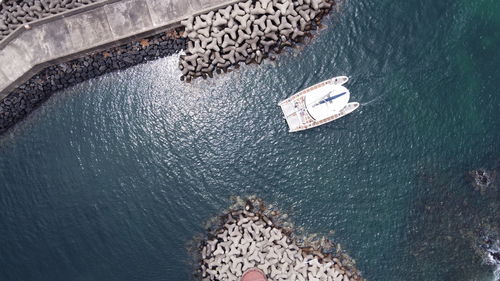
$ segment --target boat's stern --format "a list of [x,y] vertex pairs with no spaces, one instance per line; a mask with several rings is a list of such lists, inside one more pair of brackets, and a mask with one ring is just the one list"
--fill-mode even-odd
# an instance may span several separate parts
[[283,113],[284,118],[286,121],[290,131],[294,131],[298,129],[302,124],[301,117],[300,119],[300,114],[297,110],[297,109],[293,103],[285,100],[285,101],[279,103],[279,105]]

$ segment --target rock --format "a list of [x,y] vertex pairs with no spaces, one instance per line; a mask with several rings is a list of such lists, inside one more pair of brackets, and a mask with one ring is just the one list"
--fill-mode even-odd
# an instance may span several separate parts
[[188,52],[192,53],[193,54],[202,54],[206,51],[201,47],[201,40],[196,40],[190,48],[188,48]]
[[211,11],[207,14],[200,15],[200,18],[208,25],[206,26],[211,26],[212,24],[212,20],[215,13],[212,11]]
[[237,55],[240,55],[241,53],[242,59],[239,59],[239,61],[243,61],[247,56],[248,58],[248,53],[247,49],[250,47],[248,43],[246,43],[236,48]]
[[261,40],[260,42],[264,47],[264,52],[267,53],[268,53],[272,45],[273,46],[275,43],[276,42],[271,40],[269,41]]
[[309,16],[311,20],[311,21],[315,18],[317,14],[316,11],[312,10],[309,11]]
[[239,2],[238,4],[241,9],[247,13],[247,14],[251,12],[251,8],[250,8],[252,4],[252,0],[249,0],[245,2]]
[[299,21],[300,29],[302,31],[306,30],[307,25],[307,21],[303,18],[302,17]]
[[240,45],[244,42],[248,41],[247,40],[251,39],[251,35],[246,33],[242,30],[238,30],[238,34],[237,39],[236,41],[238,45]]
[[228,21],[226,21],[228,20],[221,15],[223,14],[218,13],[216,14],[215,15],[215,20],[213,22],[213,26],[219,26],[226,25]]
[[243,16],[247,15],[247,14],[244,9],[242,9],[240,5],[236,4],[234,4],[232,10],[231,15],[233,18],[237,18],[239,16]]
[[469,176],[471,180],[472,184],[472,186],[476,189],[474,190],[479,190],[483,192],[492,187],[496,180],[497,171],[495,169],[489,170],[481,168],[479,169],[473,170],[469,172]]
[[261,5],[263,8],[267,8],[268,6],[272,6],[272,0],[260,0]]
[[279,10],[278,12],[272,15],[268,15],[267,18],[267,20],[269,20],[273,22],[276,26],[280,25],[280,21],[281,13]]
[[267,19],[266,22],[266,27],[263,32],[267,35],[267,34],[272,33],[278,31],[278,27],[274,25],[270,19]]
[[208,44],[206,45],[206,49],[216,51],[214,52],[219,52],[220,50],[219,46],[217,44],[217,40],[213,40]]
[[216,40],[218,45],[221,46],[223,41],[223,36],[224,38],[225,32],[223,31],[218,32],[212,33],[212,35]]
[[218,53],[215,53],[215,58],[213,60],[212,64],[216,65],[220,65],[225,63],[227,61],[221,57],[220,53],[216,52]]
[[250,24],[250,16],[249,14],[245,14],[243,15],[239,15],[235,17],[235,20],[238,21],[239,25],[239,28],[243,30],[247,29],[247,28]]
[[282,16],[280,22],[279,27],[278,25],[278,30],[280,30],[280,31],[284,29],[292,29],[293,27],[294,26],[289,23],[288,24],[287,18],[284,16]]
[[254,15],[265,15],[266,13],[266,9],[263,8],[261,2],[257,2],[255,6],[252,8],[251,9],[250,13]]
[[253,50],[257,50],[258,46],[257,48],[257,43],[258,43],[260,39],[257,35],[253,34],[251,35],[252,39],[248,40],[247,41],[248,45],[249,43],[250,45]]
[[227,7],[223,9],[219,9],[218,11],[225,19],[229,20],[231,18],[231,14],[232,6],[227,6]]
[[230,49],[230,51],[226,54],[222,55],[222,58],[226,60],[229,60],[233,65],[236,61],[235,56],[235,51],[234,47]]
[[295,30],[294,30],[292,35],[291,38],[295,40],[296,39],[299,37],[303,36],[305,33],[297,29]]
[[322,9],[330,9],[332,7],[332,3],[323,1],[319,3],[319,8]]
[[198,32],[199,30],[200,29],[208,27],[208,24],[200,18],[200,16],[196,17],[194,22],[193,29],[193,30]]
[[297,16],[288,15],[287,18],[290,23],[294,29],[295,28],[298,26],[298,23],[301,18],[300,16],[296,15]]
[[211,37],[207,37],[203,35],[200,34],[198,37],[200,41],[201,47],[201,48],[205,50],[207,49],[207,46],[210,42],[215,41],[216,43],[216,40]]
[[269,3],[266,7],[264,3],[262,6],[264,8],[265,6],[266,13],[270,15],[276,14],[275,13],[275,11],[273,6],[271,2],[270,5]]
[[223,49],[227,48],[229,46],[234,46],[236,42],[230,38],[228,34],[225,34],[224,37],[222,45],[221,45]]
[[202,35],[208,38],[210,35],[210,28],[208,27],[204,27],[206,28],[201,28],[197,30],[197,33]]
[[286,1],[282,3],[276,3],[275,5],[281,13],[283,15],[285,15],[287,12],[288,8],[291,3],[288,1]]
[[222,68],[226,73],[226,67],[227,67],[232,63],[229,61],[225,61],[222,63],[217,64],[217,68],[218,66],[221,70]]
[[313,9],[317,11],[317,9],[318,11],[320,7],[319,6],[321,2],[324,2],[321,0],[311,0],[311,4],[310,5]]
[[259,26],[261,30],[265,30],[266,28],[266,23],[267,17],[265,16],[263,16],[253,22],[254,25],[258,25],[258,28]]
[[231,28],[225,28],[224,31],[225,33],[230,35],[232,39],[233,40],[237,40],[237,34],[238,30],[239,30],[237,25],[235,25]]
[[254,26],[253,33],[252,31],[251,38],[256,38],[260,36],[264,36],[265,35],[264,32],[261,31],[258,26]]

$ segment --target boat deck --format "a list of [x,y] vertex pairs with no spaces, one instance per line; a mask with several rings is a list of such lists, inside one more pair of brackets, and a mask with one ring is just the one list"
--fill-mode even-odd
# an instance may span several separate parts
[[332,115],[320,120],[315,120],[309,111],[306,102],[306,98],[307,94],[320,88],[330,85],[342,85],[348,81],[348,76],[338,76],[314,85],[303,90],[278,103],[282,110],[285,118],[289,127],[289,132],[296,132],[319,126],[342,117],[354,111],[359,107],[359,103],[355,102],[347,103],[342,109],[334,111]]
[[285,101],[280,104],[286,120],[290,129],[289,132],[295,132],[319,126],[329,122],[333,121],[346,115],[350,113],[359,107],[359,103],[355,102],[348,103],[344,108],[337,113],[327,118],[318,121],[312,118],[308,112],[305,105],[305,98],[306,97],[302,96],[292,101]]

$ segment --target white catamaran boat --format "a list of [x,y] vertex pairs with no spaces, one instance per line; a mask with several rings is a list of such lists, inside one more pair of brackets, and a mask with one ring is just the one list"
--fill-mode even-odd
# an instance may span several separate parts
[[346,115],[352,112],[359,107],[359,102],[353,102],[349,103],[350,94],[349,90],[342,85],[348,81],[348,77],[344,76],[339,76],[322,82],[301,91],[282,101],[278,104],[281,108],[288,125],[290,132],[295,132],[319,126],[337,119]]

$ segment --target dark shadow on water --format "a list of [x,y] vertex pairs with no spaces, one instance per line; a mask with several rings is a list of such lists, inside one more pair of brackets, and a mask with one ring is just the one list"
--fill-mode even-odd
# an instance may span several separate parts
[[[415,280],[486,280],[493,280],[493,273],[494,267],[486,262],[488,245],[500,237],[500,203],[500,191],[497,186],[483,193],[474,190],[469,178],[469,168],[457,167],[443,171],[433,167],[425,167],[419,172],[417,180],[420,192],[413,201],[413,205],[408,218],[407,234],[413,259]],[[497,165],[493,164],[494,168],[499,169]]]

